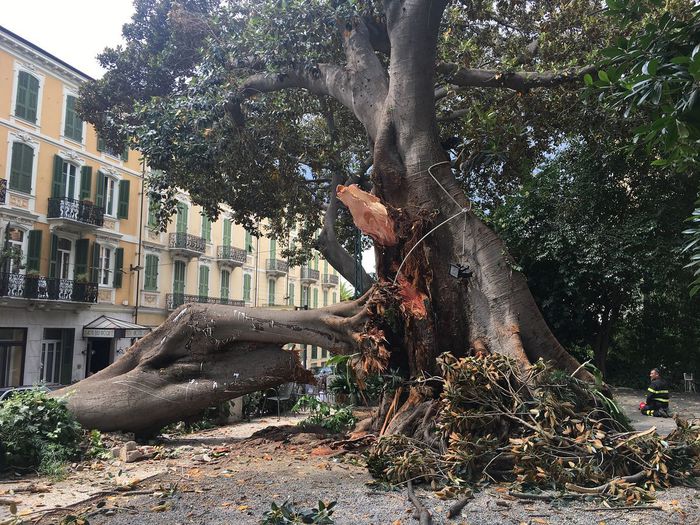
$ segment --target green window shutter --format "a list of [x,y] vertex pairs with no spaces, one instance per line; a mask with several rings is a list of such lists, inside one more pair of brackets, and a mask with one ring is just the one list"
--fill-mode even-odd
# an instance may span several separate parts
[[119,180],[119,198],[117,212],[117,217],[121,219],[128,219],[129,203],[130,185],[130,181],[126,180]]
[[328,268],[328,261],[325,261],[324,259],[324,273],[327,274],[329,273]]
[[276,292],[275,288],[276,288],[274,280],[269,280],[268,283],[268,304],[270,305],[274,305],[275,303],[275,298]]
[[323,292],[323,306],[328,306],[328,292],[329,291],[325,290]]
[[317,270],[319,269],[319,256],[317,253],[314,258],[314,269]]
[[95,283],[99,282],[99,264],[100,250],[100,246],[96,241],[93,245],[90,278],[90,282]]
[[98,134],[97,139],[97,151],[100,152],[104,152],[105,150],[105,143],[104,139],[100,136]]
[[308,306],[308,287],[306,287],[302,286],[301,291],[301,302],[300,306],[305,307],[303,306]]
[[314,308],[318,308],[318,290],[319,289],[315,288],[313,290],[313,306]]
[[318,350],[316,345],[312,345],[311,352],[311,358],[313,359],[317,359],[318,357]]
[[66,182],[63,175],[63,167],[64,161],[60,156],[56,155],[54,157],[54,165],[52,187],[52,198],[60,198],[65,197],[66,189]]
[[97,176],[97,181],[95,197],[95,205],[98,207],[104,208],[105,204],[104,196],[105,194],[105,190],[106,178],[104,174],[98,171]]
[[24,71],[19,71],[18,80],[17,96],[15,110],[15,116],[32,123],[36,123],[38,106],[39,80],[35,77]]
[[32,230],[28,232],[28,244],[27,263],[26,265],[27,271],[31,271],[40,272],[40,261],[41,249],[42,231],[40,230]]
[[244,275],[243,284],[243,300],[246,301],[250,301],[251,295],[251,277],[248,273]]
[[12,146],[12,152],[10,178],[9,184],[10,188],[19,191],[26,193],[31,193],[32,173],[33,169],[34,149],[27,145],[15,141]]
[[158,264],[159,260],[158,256],[152,254],[148,254],[145,258],[145,272],[144,289],[147,291],[156,291],[157,289]]
[[228,300],[229,298],[230,272],[223,270],[221,272],[221,291],[220,295],[222,300]]
[[225,218],[223,224],[223,245],[226,246],[230,246],[231,244],[231,221]]
[[89,199],[91,194],[92,178],[92,167],[88,166],[81,166],[81,174],[80,191],[79,196],[80,200],[84,200]]
[[60,383],[64,385],[70,384],[72,381],[72,374],[73,356],[75,333],[75,328],[63,329],[61,336],[61,360]]
[[80,239],[76,241],[75,264],[74,275],[76,279],[79,276],[83,275],[87,277],[88,275],[89,239]]
[[128,162],[129,150],[128,145],[125,145],[124,149],[122,152],[120,157],[123,162]]
[[122,288],[123,271],[124,249],[122,248],[117,248],[115,251],[115,264],[114,279],[113,284],[114,288]]
[[201,228],[201,237],[207,242],[211,242],[211,221],[206,215],[202,215]]
[[157,227],[156,212],[156,204],[153,200],[149,200],[148,222],[148,226],[150,229],[154,229]]
[[274,239],[270,239],[269,252],[269,258],[272,259],[276,259],[276,240]]
[[65,121],[64,134],[65,136],[78,142],[82,142],[82,133],[83,123],[78,116],[75,109],[76,97],[69,95],[66,98],[66,104]]
[[332,297],[332,304],[338,303],[337,302],[337,293],[335,292],[333,292]]
[[209,267],[205,266],[200,266],[199,277],[199,297],[207,297],[209,292],[208,293],[209,275]]
[[248,253],[252,253],[253,250],[252,235],[249,231],[246,230],[245,235],[245,249]]
[[57,277],[57,257],[58,241],[58,237],[54,234],[51,235],[50,247],[49,270],[49,277],[53,278]]
[[184,294],[185,286],[185,276],[186,266],[183,261],[175,261],[174,266],[173,292],[177,294]]
[[289,295],[288,301],[288,305],[290,306],[294,306],[295,296],[295,286],[292,282],[289,285],[288,297]]
[[188,206],[183,203],[178,203],[177,208],[176,231],[179,233],[187,233]]

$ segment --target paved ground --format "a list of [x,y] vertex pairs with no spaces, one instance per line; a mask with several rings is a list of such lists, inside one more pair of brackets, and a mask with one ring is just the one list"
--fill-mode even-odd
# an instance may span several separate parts
[[[627,388],[615,388],[614,391],[615,398],[626,414],[631,421],[633,426],[639,430],[645,430],[655,425],[659,434],[663,435],[667,434],[676,428],[675,420],[668,418],[662,418],[650,417],[642,415],[638,408],[640,401],[646,400],[646,392]],[[671,392],[670,405],[670,413],[677,414],[686,419],[695,419],[700,418],[700,394],[694,393]]]

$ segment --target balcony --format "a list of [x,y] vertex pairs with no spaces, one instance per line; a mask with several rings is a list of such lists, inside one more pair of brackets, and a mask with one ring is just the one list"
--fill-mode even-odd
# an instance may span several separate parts
[[302,283],[306,284],[310,284],[318,282],[320,274],[318,270],[311,269],[307,266],[301,266],[300,271],[300,279]]
[[97,303],[98,295],[98,283],[91,283],[77,282],[72,280],[55,278],[49,278],[41,276],[28,276],[17,273],[0,273],[0,296],[6,297],[45,301],[66,301],[80,303]]
[[271,276],[277,277],[287,274],[289,265],[287,261],[278,259],[266,259],[266,273]]
[[47,218],[54,222],[61,223],[62,226],[79,231],[87,229],[93,229],[104,226],[104,208],[96,206],[89,201],[82,201],[70,198],[48,198],[48,207]]
[[338,286],[339,282],[339,278],[337,275],[333,274],[324,273],[323,275],[322,286],[325,288],[335,287]]
[[217,246],[217,260],[221,266],[240,267],[245,263],[247,258],[247,254],[245,250],[239,248],[228,246]]
[[6,204],[7,181],[6,179],[0,179],[0,205],[5,204]]
[[245,304],[243,300],[236,300],[213,297],[195,295],[191,295],[175,293],[176,294],[166,294],[166,305],[168,310],[173,310],[182,305],[188,303],[194,303],[217,304],[236,306],[244,306]]
[[169,233],[169,248],[172,253],[176,255],[181,255],[189,258],[198,256],[204,254],[206,246],[206,242],[204,238],[192,235],[183,232]]

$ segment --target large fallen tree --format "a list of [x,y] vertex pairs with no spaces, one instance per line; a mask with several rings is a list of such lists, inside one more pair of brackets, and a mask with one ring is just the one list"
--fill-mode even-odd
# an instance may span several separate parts
[[[365,369],[400,368],[408,379],[436,373],[438,355],[504,354],[523,367],[542,359],[583,379],[591,377],[554,337],[502,241],[477,215],[452,169],[462,169],[463,150],[457,158],[449,155],[440,139],[436,103],[451,94],[468,106],[470,90],[506,90],[514,95],[579,83],[590,68],[569,68],[554,72],[473,69],[438,62],[438,40],[450,42],[442,22],[458,27],[481,24],[485,31],[521,34],[499,23],[497,11],[474,6],[442,0],[387,0],[383,2],[319,2],[237,2],[215,20],[206,16],[216,2],[141,2],[137,16],[176,28],[188,53],[170,44],[162,48],[177,65],[159,88],[150,86],[152,61],[143,63],[141,84],[122,72],[136,67],[148,36],[135,21],[128,30],[133,45],[102,57],[110,72],[83,91],[82,112],[107,138],[126,128],[153,168],[165,170],[152,183],[152,191],[164,198],[160,212],[166,216],[173,186],[183,187],[215,217],[221,200],[234,208],[234,218],[254,229],[243,200],[257,194],[255,217],[268,219],[273,228],[291,227],[303,217],[315,225],[304,206],[318,205],[319,193],[302,191],[310,182],[301,164],[329,177],[321,207],[327,215],[316,248],[351,281],[355,281],[353,257],[344,250],[335,223],[344,202],[356,225],[374,241],[378,280],[361,299],[314,311],[295,312],[195,304],[184,305],[110,367],[70,388],[69,407],[84,425],[95,428],[143,431],[192,414],[217,401],[304,377],[295,354],[282,348],[289,343],[316,344],[335,353],[359,353]],[[322,116],[336,160],[315,165],[313,140],[304,147],[280,142],[279,128],[308,125],[315,111]],[[414,388],[399,400],[392,431],[402,432],[415,409],[437,395],[432,389]],[[357,150],[343,158],[344,132],[353,127],[347,116],[360,123],[370,162],[358,162]],[[285,26],[284,42],[245,52],[253,37],[273,31],[276,24]],[[293,104],[310,104],[305,112],[287,114],[275,105],[286,91],[295,90]],[[519,38],[521,43],[543,28],[532,24]],[[208,105],[201,101],[215,91]],[[309,56],[294,60],[305,49]]]

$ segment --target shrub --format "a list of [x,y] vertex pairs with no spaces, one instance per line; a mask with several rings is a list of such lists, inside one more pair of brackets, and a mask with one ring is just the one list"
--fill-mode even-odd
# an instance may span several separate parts
[[28,390],[17,394],[0,404],[0,468],[15,467],[39,468],[40,472],[55,476],[62,475],[60,467],[64,462],[76,458],[79,454],[82,435],[81,427],[67,409],[63,400],[48,397],[46,392],[38,390]]
[[298,424],[303,425],[319,425],[334,433],[340,433],[355,425],[355,418],[349,407],[334,407],[328,403],[321,401],[313,396],[305,395],[300,397],[292,409],[295,413],[304,410],[308,410],[310,415]]
[[271,505],[271,510],[264,512],[262,525],[312,524],[323,525],[332,525],[334,522],[332,516],[336,502],[325,503],[319,500],[317,508],[309,509],[300,509],[288,501],[285,502],[280,506],[273,502]]

